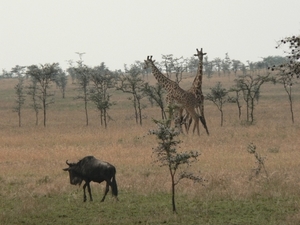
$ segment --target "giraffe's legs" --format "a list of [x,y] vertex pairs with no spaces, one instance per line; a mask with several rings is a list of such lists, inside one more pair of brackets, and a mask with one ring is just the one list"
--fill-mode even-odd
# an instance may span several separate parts
[[183,109],[184,111],[183,107],[181,110],[181,114],[180,118],[181,118],[180,124],[181,126],[184,125],[186,133],[188,134],[189,133],[189,129],[192,122],[192,117],[190,117],[190,114],[185,110],[186,111],[184,116],[183,114]]
[[193,133],[195,132],[195,129],[197,129],[197,134],[200,135],[199,126],[199,115],[195,112],[195,108],[191,107],[190,107],[186,109],[187,111],[194,121]]

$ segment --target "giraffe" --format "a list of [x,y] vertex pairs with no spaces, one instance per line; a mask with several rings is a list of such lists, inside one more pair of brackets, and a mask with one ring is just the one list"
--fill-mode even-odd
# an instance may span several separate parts
[[196,128],[197,130],[198,135],[200,135],[199,128],[199,122],[200,118],[198,114],[196,113],[195,108],[197,104],[197,100],[195,96],[192,92],[188,92],[182,89],[177,82],[173,81],[162,74],[154,64],[155,60],[152,60],[152,56],[148,56],[144,66],[145,69],[149,67],[151,67],[152,71],[152,73],[156,79],[159,84],[167,91],[167,95],[166,100],[168,104],[169,105],[170,105],[172,101],[176,101],[180,108],[185,109],[195,122],[193,129],[193,133],[194,132]]
[[[196,106],[196,111],[197,109],[200,115],[200,120],[206,131],[207,135],[209,135],[209,133],[204,115],[204,97],[202,92],[202,88],[203,68],[203,56],[207,54],[208,53],[203,53],[202,47],[201,50],[196,49],[197,53],[198,54],[194,54],[194,56],[198,56],[199,61],[197,73],[195,77],[192,85],[188,92],[193,93],[199,103]],[[187,133],[193,118],[189,117],[188,112],[186,116],[185,114],[185,117],[180,117],[184,120],[188,120],[189,119],[189,121],[183,121],[183,122],[186,126]],[[180,115],[182,115],[182,113],[183,109],[181,109]]]

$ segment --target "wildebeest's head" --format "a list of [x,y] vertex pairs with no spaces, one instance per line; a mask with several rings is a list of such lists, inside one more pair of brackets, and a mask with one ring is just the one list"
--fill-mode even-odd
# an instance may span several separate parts
[[77,164],[75,163],[68,163],[68,159],[66,162],[66,163],[69,167],[62,170],[67,171],[69,172],[70,182],[73,185],[77,185],[77,184],[81,185],[82,181],[83,180],[78,172],[76,172],[77,166]]

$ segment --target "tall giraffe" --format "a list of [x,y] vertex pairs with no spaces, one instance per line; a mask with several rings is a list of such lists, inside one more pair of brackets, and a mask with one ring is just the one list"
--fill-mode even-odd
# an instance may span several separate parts
[[[200,118],[201,122],[205,129],[207,134],[209,135],[209,132],[207,127],[205,118],[204,113],[204,98],[202,90],[203,67],[203,56],[207,54],[208,53],[203,53],[202,48],[201,49],[201,50],[196,49],[197,53],[198,54],[194,54],[194,56],[198,56],[199,61],[197,73],[195,77],[192,85],[188,92],[193,93],[196,98],[198,102],[197,106],[196,104],[196,109],[199,110],[200,114]],[[190,118],[189,122],[188,120],[188,125],[186,128],[187,132],[188,130],[193,118]],[[187,116],[185,117],[186,121],[189,117],[188,113]],[[182,113],[183,112],[179,113],[182,114]]]
[[155,60],[152,60],[152,56],[148,56],[146,61],[145,59],[145,69],[149,67],[151,67],[152,71],[152,73],[156,79],[159,84],[167,91],[167,95],[166,100],[169,105],[172,101],[176,101],[177,104],[179,104],[179,107],[185,109],[195,122],[193,130],[194,133],[195,129],[197,129],[198,136],[199,134],[200,136],[199,129],[199,119],[200,119],[199,115],[195,112],[195,108],[197,104],[197,100],[195,96],[192,92],[189,92],[184,90],[174,81],[173,81],[162,74],[154,64]]

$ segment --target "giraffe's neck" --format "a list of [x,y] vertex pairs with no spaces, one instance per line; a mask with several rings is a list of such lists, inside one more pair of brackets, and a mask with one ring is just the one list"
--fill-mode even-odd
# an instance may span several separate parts
[[171,80],[162,74],[158,69],[153,63],[151,63],[152,71],[153,74],[156,79],[160,85],[169,91],[168,89],[172,84],[173,86],[175,82]]
[[198,89],[201,90],[202,90],[202,85],[203,69],[203,60],[202,56],[199,60],[198,70],[197,71],[197,75],[194,80],[193,85],[193,87]]

